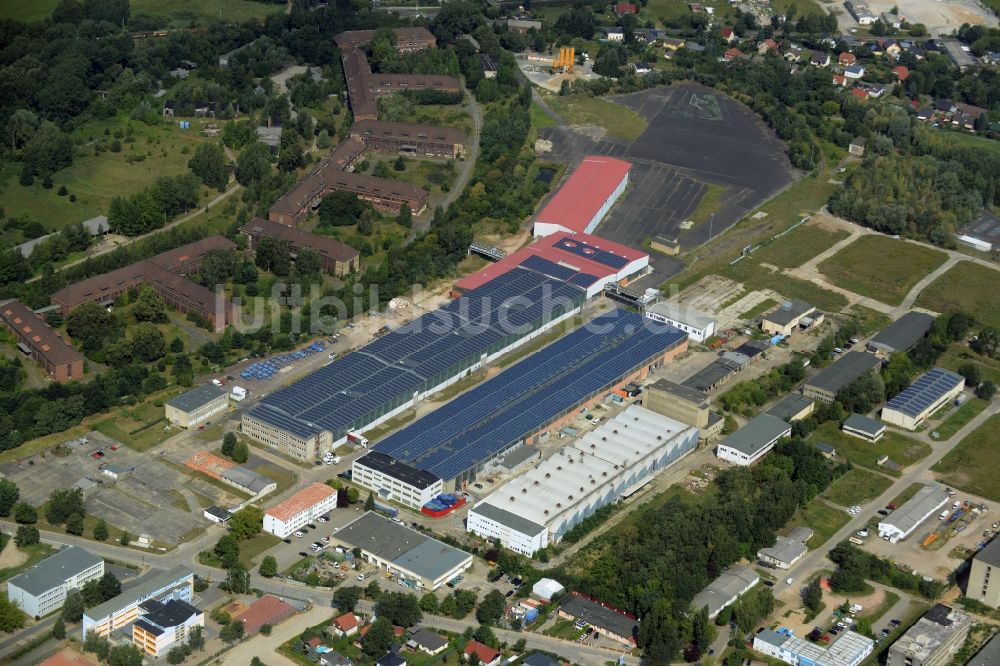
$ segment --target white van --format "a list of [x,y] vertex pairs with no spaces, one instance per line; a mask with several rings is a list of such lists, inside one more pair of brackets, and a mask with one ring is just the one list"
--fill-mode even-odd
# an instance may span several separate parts
[[946,510],[939,515],[939,520],[945,520],[948,516],[950,511]]

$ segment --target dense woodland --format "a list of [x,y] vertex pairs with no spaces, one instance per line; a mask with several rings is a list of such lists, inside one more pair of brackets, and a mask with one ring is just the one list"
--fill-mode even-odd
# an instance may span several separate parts
[[[785,525],[799,508],[828,486],[844,467],[831,467],[815,448],[796,438],[779,444],[774,452],[752,468],[735,467],[720,472],[713,491],[696,500],[673,498],[663,505],[643,506],[620,527],[590,544],[578,560],[587,564],[563,566],[555,577],[566,584],[640,617],[639,641],[650,664],[669,664],[680,650],[693,642],[692,615],[688,606],[695,595],[733,563],[745,558],[753,559],[758,549],[772,545],[777,530]],[[749,630],[765,613],[766,604],[750,604],[739,623]]]

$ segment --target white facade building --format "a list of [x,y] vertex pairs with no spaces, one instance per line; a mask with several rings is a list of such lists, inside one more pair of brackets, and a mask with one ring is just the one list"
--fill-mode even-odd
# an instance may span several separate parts
[[689,337],[697,342],[703,342],[708,338],[715,334],[716,324],[714,319],[684,306],[671,302],[663,301],[648,307],[645,312],[645,316],[656,321],[668,323],[688,333]]
[[193,594],[194,573],[181,565],[166,571],[162,572],[139,584],[129,587],[116,597],[97,606],[86,610],[82,618],[81,638],[85,639],[89,632],[104,636],[133,622],[143,614],[141,605],[151,600],[166,603],[173,599],[191,602]]
[[548,530],[546,526],[507,511],[484,501],[475,506],[469,512],[467,522],[467,530],[487,539],[498,539],[508,549],[529,556],[548,545]]
[[912,384],[890,400],[881,411],[881,419],[886,422],[910,430],[914,430],[924,423],[927,418],[943,406],[961,395],[965,386],[965,378],[957,373],[941,368],[935,368],[919,376]]
[[767,414],[762,414],[749,422],[741,428],[718,444],[717,453],[718,457],[738,465],[747,466],[752,464],[760,459],[773,449],[778,440],[791,434],[791,427],[787,422]]
[[425,471],[414,468],[385,454],[372,451],[354,461],[352,465],[352,481],[376,492],[384,500],[394,500],[418,510],[443,491],[443,480]]
[[874,650],[874,640],[852,631],[846,631],[830,645],[816,644],[795,636],[789,630],[776,631],[765,629],[755,635],[753,643],[754,650],[794,666],[809,664],[828,666],[857,666]]
[[933,515],[950,500],[949,495],[944,489],[936,485],[925,485],[909,500],[878,523],[878,533],[880,538],[886,538],[893,543],[906,538],[922,523]]
[[289,498],[272,507],[264,513],[263,530],[283,539],[336,508],[337,491],[331,487],[318,483],[313,483]]
[[104,560],[77,546],[70,546],[43,560],[31,569],[9,580],[7,586],[7,593],[9,600],[17,604],[29,617],[41,617],[62,607],[70,590],[79,589],[87,582],[101,577],[104,573]]
[[[540,525],[546,527],[549,543],[558,542],[566,532],[600,508],[630,495],[649,482],[661,471],[695,448],[699,435],[699,430],[633,404],[612,419],[599,426],[519,477],[507,483],[470,510],[469,530],[485,536],[504,530],[509,541],[505,545],[517,543],[528,556],[528,548],[545,542],[533,526]],[[494,518],[490,518],[490,510],[476,511],[484,503],[522,519],[531,527],[522,532],[509,519],[501,529]]]
[[165,403],[165,415],[166,419],[177,426],[185,428],[196,427],[216,415],[226,411],[229,404],[229,395],[222,389],[212,384],[204,384],[179,395]]

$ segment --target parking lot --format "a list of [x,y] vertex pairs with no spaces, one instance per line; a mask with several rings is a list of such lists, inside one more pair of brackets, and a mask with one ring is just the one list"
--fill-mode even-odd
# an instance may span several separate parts
[[[198,496],[225,506],[234,497],[207,482],[194,478],[149,454],[137,452],[97,432],[89,432],[85,437],[46,455],[38,455],[0,466],[2,475],[19,485],[22,500],[36,506],[43,504],[53,490],[60,488],[82,487],[87,512],[135,535],[147,534],[154,540],[175,544],[194,528],[204,527],[207,523],[201,514]],[[102,466],[116,472],[117,479],[102,470]]]

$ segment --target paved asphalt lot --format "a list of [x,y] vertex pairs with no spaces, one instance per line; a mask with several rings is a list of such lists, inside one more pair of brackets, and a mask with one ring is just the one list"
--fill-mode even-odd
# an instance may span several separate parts
[[[586,155],[604,155],[624,159],[634,164],[628,190],[598,228],[597,235],[635,247],[654,236],[678,237],[684,249],[698,246],[736,223],[742,216],[790,183],[793,174],[782,143],[754,112],[737,101],[695,84],[681,84],[608,98],[641,114],[650,124],[640,137],[631,143],[611,138],[596,139],[593,135],[568,126],[544,128],[538,134],[554,143],[549,158],[575,166]],[[721,197],[723,204],[710,228],[705,223],[689,230],[681,230],[679,224],[690,217],[711,183],[726,188]],[[657,285],[684,268],[680,261],[655,253],[651,258],[654,276],[644,279],[643,287]]]

